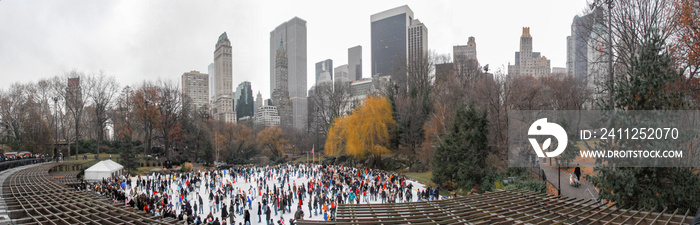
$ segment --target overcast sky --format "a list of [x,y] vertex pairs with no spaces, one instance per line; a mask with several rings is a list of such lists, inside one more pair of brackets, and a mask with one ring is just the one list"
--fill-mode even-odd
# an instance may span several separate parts
[[255,93],[260,91],[264,98],[269,98],[269,34],[276,26],[296,16],[307,21],[307,64],[308,89],[315,81],[314,63],[332,58],[334,66],[347,64],[347,48],[359,45],[363,47],[363,77],[370,77],[370,15],[405,4],[413,10],[414,16],[428,27],[429,48],[440,54],[452,54],[452,45],[465,45],[469,36],[476,37],[478,58],[481,65],[489,64],[493,71],[514,62],[514,52],[518,50],[522,27],[530,27],[534,49],[550,59],[552,67],[566,67],[566,36],[570,34],[570,27],[573,17],[580,14],[587,7],[586,0],[562,0],[512,1],[492,0],[470,1],[461,0],[445,1],[254,1],[76,1],[0,0],[0,88],[6,89],[14,82],[35,82],[42,78],[63,74],[74,69],[87,73],[103,71],[116,77],[121,86],[137,84],[144,80],[172,80],[178,83],[183,72],[197,70],[207,74],[207,66],[213,62],[213,51],[219,35],[226,31],[233,47],[233,76],[234,88],[242,81],[251,81]]

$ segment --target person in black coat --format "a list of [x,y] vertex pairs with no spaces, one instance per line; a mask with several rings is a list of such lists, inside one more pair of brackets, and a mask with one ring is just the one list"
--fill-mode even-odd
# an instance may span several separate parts
[[228,214],[227,206],[226,203],[222,203],[221,217],[223,221],[223,218],[227,218]]
[[245,209],[244,214],[244,224],[249,225],[247,224],[251,224],[250,219],[250,213],[248,209]]
[[579,164],[577,164],[576,169],[575,167],[574,173],[579,181],[581,180],[581,170],[579,166]]
[[260,202],[258,202],[258,208],[257,212],[258,218],[258,220],[259,218],[258,223],[261,223],[261,217],[262,211],[262,207]]

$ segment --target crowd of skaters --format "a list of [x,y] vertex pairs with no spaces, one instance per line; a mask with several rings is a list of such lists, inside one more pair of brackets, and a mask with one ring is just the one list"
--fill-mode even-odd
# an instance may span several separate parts
[[115,179],[106,179],[100,182],[75,186],[78,189],[87,189],[105,196],[112,200],[157,216],[174,218],[185,224],[254,224],[257,215],[257,224],[292,224],[300,219],[323,220],[334,220],[338,204],[390,203],[435,200],[440,198],[440,191],[409,180],[403,175],[376,169],[360,169],[342,166],[301,164],[303,165],[283,165],[259,167],[251,166],[228,169],[177,173],[158,173],[147,176],[124,177]]

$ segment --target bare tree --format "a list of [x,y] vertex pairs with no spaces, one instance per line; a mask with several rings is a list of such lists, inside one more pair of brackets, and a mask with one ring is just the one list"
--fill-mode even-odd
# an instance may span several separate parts
[[144,154],[148,155],[152,145],[153,135],[153,131],[158,121],[159,112],[158,105],[160,94],[159,87],[150,83],[144,82],[134,93],[131,97],[134,106],[133,111],[136,120],[142,125],[144,148]]
[[125,86],[117,98],[115,106],[117,108],[113,112],[111,117],[114,125],[114,130],[116,137],[121,140],[132,140],[133,136],[133,124],[135,120],[133,112],[135,103],[132,98],[134,93],[130,86]]
[[170,157],[170,151],[174,144],[174,142],[182,137],[182,129],[178,120],[180,117],[180,113],[182,108],[181,101],[181,93],[178,86],[171,82],[161,82],[158,89],[159,90],[157,105],[159,115],[155,126],[159,129],[167,157]]
[[80,145],[78,143],[81,133],[81,122],[84,110],[89,101],[88,94],[91,90],[91,86],[87,83],[85,74],[73,71],[65,75],[66,86],[64,92],[58,92],[64,94],[63,99],[65,99],[66,106],[74,121],[75,140],[76,148],[75,157],[78,158],[79,149]]
[[334,119],[344,115],[350,111],[350,107],[352,94],[349,84],[340,82],[335,82],[333,83],[326,83],[318,84],[315,88],[315,94],[309,98],[309,103],[313,107],[309,114],[315,115],[313,116],[312,120],[316,122],[319,129],[318,130],[319,134],[325,136],[327,134]]
[[109,118],[107,114],[110,108],[115,95],[117,94],[118,86],[114,77],[112,76],[107,76],[101,71],[100,73],[94,76],[88,77],[87,81],[86,81],[91,88],[87,95],[91,99],[94,116],[94,128],[97,134],[97,142],[98,144],[97,151],[98,158],[99,160],[100,146],[105,136],[105,130],[106,124]]

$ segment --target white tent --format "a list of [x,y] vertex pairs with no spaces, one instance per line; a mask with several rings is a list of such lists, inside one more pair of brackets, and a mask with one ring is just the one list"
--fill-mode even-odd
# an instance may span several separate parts
[[108,178],[120,175],[124,167],[121,165],[111,160],[104,160],[99,162],[91,167],[85,170],[85,180],[101,180],[104,178]]

